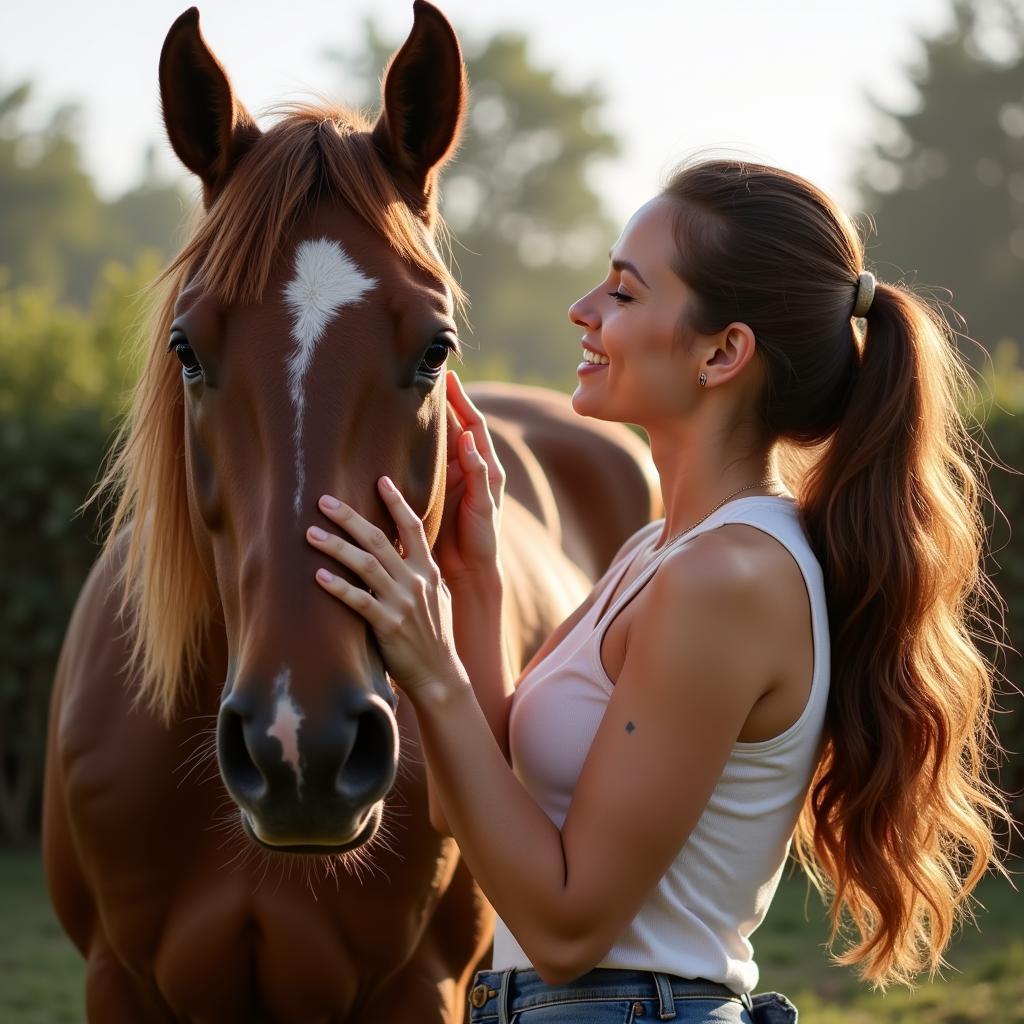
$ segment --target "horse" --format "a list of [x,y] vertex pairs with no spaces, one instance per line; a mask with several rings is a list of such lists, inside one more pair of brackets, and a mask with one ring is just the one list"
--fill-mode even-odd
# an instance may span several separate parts
[[[371,632],[314,584],[316,557],[304,540],[322,492],[338,494],[394,537],[374,482],[388,473],[420,514],[432,545],[442,524],[447,464],[443,367],[459,345],[455,320],[458,287],[439,252],[438,173],[457,142],[468,96],[456,33],[438,9],[416,0],[411,34],[387,65],[377,120],[332,105],[291,104],[264,130],[248,113],[200,31],[198,10],[190,8],[171,25],[158,62],[163,118],[172,149],[202,185],[202,207],[190,238],[158,279],[143,369],[101,485],[115,505],[105,543],[73,611],[55,674],[48,731],[43,820],[44,868],[57,917],[85,959],[87,1019],[102,1022],[369,1022],[447,1024],[463,1020],[466,985],[490,947],[494,913],[462,863],[455,840],[432,829],[415,717],[388,678]],[[510,660],[522,664],[575,605],[624,539],[653,516],[658,503],[646,446],[624,427],[575,418],[564,395],[538,388],[492,385],[470,390],[489,419],[509,479],[499,549],[505,572]]]

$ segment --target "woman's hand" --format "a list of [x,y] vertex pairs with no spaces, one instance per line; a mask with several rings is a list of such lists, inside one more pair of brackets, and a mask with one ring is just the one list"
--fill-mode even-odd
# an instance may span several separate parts
[[454,371],[449,371],[446,376],[448,407],[448,460],[444,513],[434,552],[445,580],[453,586],[468,577],[494,571],[498,564],[497,545],[505,480],[505,473],[498,459],[483,415],[468,397]]
[[378,489],[397,526],[404,556],[398,552],[386,535],[349,506],[326,494],[319,501],[320,510],[332,521],[342,527],[355,543],[310,526],[306,537],[312,545],[353,571],[371,588],[369,593],[325,569],[317,570],[316,579],[323,588],[365,618],[374,631],[391,679],[409,695],[433,682],[454,685],[465,682],[465,671],[457,656],[452,630],[451,597],[430,552],[421,521],[387,476],[379,478]]

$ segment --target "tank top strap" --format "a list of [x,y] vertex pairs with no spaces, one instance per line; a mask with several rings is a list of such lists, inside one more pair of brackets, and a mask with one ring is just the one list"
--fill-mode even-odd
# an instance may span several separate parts
[[[669,540],[662,548],[655,551],[652,559],[639,575],[610,603],[606,605],[594,624],[599,625],[613,618],[647,583],[668,554],[696,536],[730,522],[730,515],[736,515],[740,506],[747,506],[755,502],[770,503],[771,512],[775,513],[775,505],[783,515],[789,516],[795,507],[794,499],[787,496],[774,496],[756,495],[745,498],[735,499],[718,509],[696,526]],[[635,553],[620,575],[614,580],[609,589],[614,590],[636,557]],[[734,520],[743,523],[747,516]]]

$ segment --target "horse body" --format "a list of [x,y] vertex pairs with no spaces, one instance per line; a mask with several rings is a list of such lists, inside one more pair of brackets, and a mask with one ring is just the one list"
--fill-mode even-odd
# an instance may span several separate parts
[[398,704],[403,769],[389,795],[383,830],[392,837],[376,846],[362,869],[311,864],[252,848],[229,815],[224,787],[208,762],[195,766],[190,756],[209,735],[226,663],[222,644],[212,645],[201,700],[168,727],[153,716],[132,709],[130,684],[123,671],[129,651],[116,634],[115,564],[98,562],[83,592],[69,632],[56,679],[47,769],[46,866],[55,905],[66,929],[88,960],[87,1005],[89,1021],[299,1022],[368,1020],[461,1021],[458,999],[468,971],[488,948],[490,913],[460,861],[455,842],[430,828],[414,715],[406,701]]
[[[429,826],[423,759],[412,709],[391,686],[369,629],[313,584],[317,558],[303,539],[321,492],[339,494],[386,530],[388,516],[374,489],[381,472],[392,476],[436,540],[444,502],[445,402],[438,369],[453,342],[452,290],[432,248],[433,175],[457,135],[465,88],[457,42],[442,15],[418,0],[413,33],[386,73],[384,112],[371,132],[331,111],[304,108],[263,135],[241,106],[188,11],[173,25],[161,58],[161,87],[171,145],[202,180],[208,217],[169,273],[173,289],[158,322],[121,461],[128,512],[89,577],[69,626],[53,691],[44,804],[44,856],[53,905],[86,959],[88,1019],[103,1022],[460,1022],[465,985],[489,947],[493,914],[462,863],[455,843]],[[647,452],[624,427],[575,420],[566,398],[540,389],[488,386],[475,390],[510,474],[501,541],[511,656],[523,663],[579,601],[616,548],[654,512]]]
[[[373,845],[364,864],[331,866],[256,850],[240,832],[220,777],[203,753],[210,743],[228,661],[225,635],[215,630],[206,649],[195,701],[169,724],[134,706],[129,644],[118,609],[118,577],[126,536],[91,570],[68,631],[55,681],[48,748],[44,854],[51,893],[64,928],[88,961],[87,1004],[89,1021],[307,1024],[311,1022],[460,1022],[466,985],[488,952],[494,915],[458,855],[456,843],[432,830],[427,813],[426,785],[415,717],[408,702],[399,700],[396,713],[401,742],[401,769],[388,796],[382,829],[387,838]],[[587,578],[567,557],[542,522],[516,498],[517,482],[510,478],[502,541],[507,573],[513,655],[525,661],[586,592]],[[594,517],[593,558],[650,512],[640,459],[625,479],[620,460],[630,454],[630,441],[594,434],[589,454],[578,461],[591,487],[600,488],[607,509],[621,507],[623,490],[632,496],[628,515]],[[531,390],[491,386],[473,394],[482,408],[519,406],[519,420],[529,432]],[[491,428],[499,451],[517,443],[522,432],[505,435],[496,419]],[[551,414],[551,398],[543,395],[536,422]]]

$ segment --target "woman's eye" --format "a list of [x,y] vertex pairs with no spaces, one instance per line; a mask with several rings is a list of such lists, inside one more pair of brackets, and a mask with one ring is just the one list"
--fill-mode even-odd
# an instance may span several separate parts
[[444,365],[453,347],[449,342],[437,341],[429,346],[424,355],[419,368],[421,372],[430,375],[436,375]]
[[614,299],[618,303],[625,304],[633,301],[633,297],[618,290],[608,292],[608,295]]

